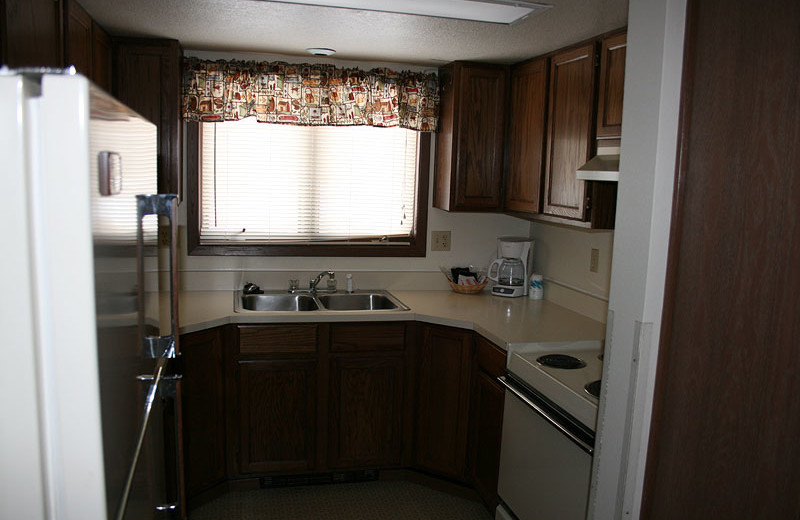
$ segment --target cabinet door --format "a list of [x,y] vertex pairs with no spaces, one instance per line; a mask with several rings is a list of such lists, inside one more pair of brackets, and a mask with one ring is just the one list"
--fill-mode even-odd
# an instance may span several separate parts
[[381,466],[397,466],[401,463],[403,428],[403,409],[405,362],[403,356],[353,357],[339,357],[331,360],[330,367],[329,466],[333,468]]
[[11,67],[59,67],[63,66],[62,27],[62,3],[58,0],[3,0],[0,4],[0,15],[4,16],[0,24],[0,41],[2,62]]
[[96,84],[107,92],[111,92],[112,88],[112,57],[113,51],[111,39],[105,31],[95,22],[93,22],[92,29],[93,44],[92,47],[92,79]]
[[314,467],[316,416],[316,376],[317,364],[315,360],[239,360],[238,364],[238,386],[237,391],[239,431],[239,469],[240,473],[299,472],[310,470]]
[[472,392],[472,408],[470,414],[471,425],[470,440],[470,471],[473,486],[483,500],[489,510],[493,512],[498,502],[497,490],[500,456],[503,411],[504,407],[504,389],[495,379],[504,373],[505,361],[505,352],[480,336],[477,340],[477,351]]
[[505,125],[507,68],[494,65],[456,62],[442,69],[442,111],[437,142],[436,176],[434,206],[449,211],[497,211],[501,209],[502,173],[502,161]]
[[189,499],[201,492],[225,481],[225,445],[224,391],[223,372],[223,349],[220,329],[216,328],[200,332],[183,335],[181,339],[181,356],[184,363],[182,397],[182,411],[185,464],[185,482],[186,492]]
[[463,480],[465,477],[469,406],[470,374],[473,341],[471,332],[457,329],[427,325],[422,327],[422,337],[418,378],[418,413],[416,463],[420,468],[449,477]]
[[602,40],[600,59],[601,65],[600,72],[597,125],[597,138],[617,138],[621,136],[626,50],[626,33],[622,33]]
[[591,44],[567,50],[552,56],[550,70],[550,94],[547,154],[545,176],[545,187],[542,213],[581,221],[586,220],[587,199],[586,195],[586,181],[576,179],[576,170],[589,159],[592,150],[594,121],[595,45]]
[[539,213],[542,172],[543,172],[546,128],[547,94],[547,58],[542,58],[527,62],[512,69],[511,78],[510,116],[508,143],[508,155],[505,197],[505,211],[521,212],[530,215]]
[[74,65],[77,71],[91,79],[93,71],[92,64],[92,48],[93,44],[92,27],[93,20],[76,0],[66,0],[65,21],[65,60],[67,65]]
[[116,65],[115,80],[115,94],[120,100],[158,126],[158,193],[172,193],[181,195],[180,185],[181,161],[181,134],[183,125],[180,119],[180,86],[182,50],[178,42],[174,40],[146,39],[118,39],[115,48]]

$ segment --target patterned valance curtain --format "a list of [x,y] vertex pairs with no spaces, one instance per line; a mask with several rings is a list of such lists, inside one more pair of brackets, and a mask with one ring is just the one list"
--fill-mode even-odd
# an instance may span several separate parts
[[366,71],[340,68],[326,64],[290,64],[282,62],[265,62],[224,60],[212,61],[189,58],[184,61],[183,84],[183,119],[189,121],[217,122],[255,116],[259,122],[330,126],[347,125],[368,125],[380,127],[400,127],[421,131],[436,131],[439,108],[438,80],[437,75],[405,71],[397,72],[383,68]]

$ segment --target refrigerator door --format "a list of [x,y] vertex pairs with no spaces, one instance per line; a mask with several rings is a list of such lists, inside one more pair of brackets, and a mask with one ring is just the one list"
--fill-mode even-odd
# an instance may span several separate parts
[[[5,338],[2,389],[3,409],[13,420],[2,421],[2,495],[0,499],[0,518],[52,518],[75,519],[106,517],[98,381],[88,158],[88,81],[82,77],[17,73],[3,68],[0,72],[0,131],[2,144],[4,197],[20,197],[1,205],[3,221],[13,228],[8,256],[24,260],[26,267],[9,260],[3,263],[4,274],[13,282],[3,290],[3,331],[14,331],[12,338]],[[26,439],[18,444],[13,439]]]
[[[172,374],[169,360],[175,356],[177,346],[175,342],[177,307],[173,285],[175,265],[175,240],[171,238],[169,259],[170,282],[163,290],[159,287],[158,216],[169,218],[170,238],[175,234],[175,196],[140,195],[157,191],[157,152],[156,127],[99,89],[91,88],[90,146],[92,229],[97,310],[97,339],[108,518],[123,519],[178,518],[181,503],[180,464],[178,376]],[[163,337],[162,324],[166,324],[169,334]]]

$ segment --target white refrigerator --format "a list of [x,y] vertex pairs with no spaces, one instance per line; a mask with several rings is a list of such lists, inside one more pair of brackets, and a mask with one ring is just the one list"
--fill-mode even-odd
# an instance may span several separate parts
[[[157,192],[157,128],[73,71],[15,70],[0,69],[0,188],[4,251],[0,256],[2,331],[0,454],[0,518],[29,519],[182,518],[183,488],[181,477],[180,382],[177,366],[176,199],[171,195],[149,195]],[[163,228],[164,243],[159,246],[158,227]]]

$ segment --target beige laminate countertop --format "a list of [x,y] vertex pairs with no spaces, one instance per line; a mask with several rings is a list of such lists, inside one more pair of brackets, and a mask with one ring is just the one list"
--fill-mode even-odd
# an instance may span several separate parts
[[180,333],[189,333],[231,323],[287,323],[310,322],[395,321],[413,320],[473,330],[504,349],[518,344],[551,341],[596,340],[604,338],[605,325],[546,300],[532,300],[526,297],[508,298],[493,296],[487,292],[475,295],[458,294],[451,291],[389,291],[411,309],[408,311],[352,311],[276,312],[234,312],[234,291],[199,291],[180,293]]

